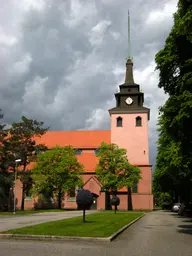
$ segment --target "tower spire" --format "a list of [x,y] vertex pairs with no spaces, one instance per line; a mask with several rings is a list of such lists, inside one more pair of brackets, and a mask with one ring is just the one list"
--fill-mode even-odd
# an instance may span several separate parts
[[127,60],[130,59],[131,59],[131,47],[130,32],[130,14],[128,9],[128,56]]
[[134,83],[133,72],[133,64],[131,54],[131,46],[130,31],[130,14],[128,9],[128,55],[126,65],[126,71],[125,84],[136,84]]

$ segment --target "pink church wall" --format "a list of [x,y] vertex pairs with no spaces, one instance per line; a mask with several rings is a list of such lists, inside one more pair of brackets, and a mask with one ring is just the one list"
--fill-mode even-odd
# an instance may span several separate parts
[[139,182],[138,187],[138,193],[143,194],[152,194],[152,171],[151,167],[139,167],[141,171],[141,174],[142,178]]
[[[18,179],[17,178],[16,185],[16,209],[20,210],[21,208],[22,192],[22,184],[20,180]],[[34,203],[35,201],[32,197],[31,200],[27,199],[25,199],[25,209],[32,209],[34,207]]]
[[[153,197],[152,195],[136,194],[132,194],[132,202],[133,210],[152,210],[153,208]],[[127,194],[121,194],[117,196],[120,198],[120,205],[118,206],[118,210],[127,210],[128,208],[128,199]]]
[[153,208],[153,195],[151,194],[133,194],[132,197],[132,201],[134,210],[152,210]]
[[100,191],[101,187],[100,188],[99,184],[95,181],[96,180],[91,177],[91,179],[84,185],[84,189],[86,189],[99,196],[100,195]]
[[[111,117],[111,143],[115,143],[116,144],[120,147],[127,149],[127,153],[128,159],[131,164],[144,165],[149,164],[149,159],[148,138],[148,120],[147,113],[137,113],[135,114],[112,114]],[[123,118],[123,127],[117,127],[116,124],[116,118],[119,117],[119,116]],[[136,127],[136,122],[135,120],[138,115],[142,118],[142,126],[140,127]]]
[[[118,210],[127,210],[128,208],[128,201],[127,194],[123,194],[125,195],[118,195],[118,196],[120,199],[120,205],[118,206]],[[113,206],[112,208],[114,209]]]
[[104,210],[105,208],[105,193],[101,192],[103,193],[100,193],[100,195],[97,201],[97,209],[100,210]]
[[19,209],[21,208],[21,204],[22,192],[22,184],[20,180],[18,179],[17,178],[16,185],[16,208]]
[[74,199],[73,201],[68,198],[69,199],[64,200],[62,206],[63,207],[67,209],[76,209],[77,207],[76,200]]
[[[153,209],[153,197],[151,193],[150,177],[149,173],[150,173],[149,167],[142,167],[141,170],[144,178],[140,182],[138,186],[138,193],[136,194],[132,194],[132,198],[133,208],[135,210]],[[104,210],[105,208],[105,194],[104,192],[100,192],[100,187],[98,184],[94,179],[94,181],[89,178],[94,176],[92,175],[83,175],[83,179],[87,180],[86,181],[90,179],[90,182],[87,183],[84,188],[89,190],[94,193],[98,195],[97,202],[97,209],[100,210]],[[71,199],[66,195],[65,194],[65,198],[62,202],[62,207],[68,209],[76,209],[77,207],[75,198]],[[120,204],[118,208],[120,210],[127,210],[128,206],[128,200],[126,192],[125,194],[120,194],[118,195],[120,199]],[[17,209],[20,209],[21,203],[21,197],[22,187],[21,183],[18,179],[17,182],[17,188],[16,192],[17,204]],[[34,199],[28,200],[25,200],[25,209],[30,209],[34,208],[35,201],[36,202],[38,202],[38,198]],[[57,203],[53,204],[53,208],[57,208]]]

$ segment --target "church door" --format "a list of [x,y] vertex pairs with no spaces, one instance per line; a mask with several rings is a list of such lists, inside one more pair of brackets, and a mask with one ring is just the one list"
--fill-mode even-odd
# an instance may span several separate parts
[[92,193],[93,195],[93,203],[91,207],[91,210],[96,210],[97,208],[97,200],[98,196],[96,194]]

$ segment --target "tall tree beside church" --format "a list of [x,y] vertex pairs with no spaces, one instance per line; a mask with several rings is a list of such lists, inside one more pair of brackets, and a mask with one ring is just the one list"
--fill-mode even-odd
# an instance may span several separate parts
[[122,187],[122,182],[121,175],[120,175],[122,171],[125,167],[126,161],[125,162],[126,156],[126,150],[118,147],[116,144],[108,144],[103,142],[100,147],[97,155],[99,159],[98,165],[97,165],[96,169],[96,173],[103,186],[104,190],[116,192],[118,189]]
[[[160,134],[158,144],[157,167],[154,176],[157,188],[158,181],[162,190],[167,190],[172,188],[162,188],[163,184],[168,176],[171,180],[171,183],[184,200],[188,200],[192,178],[192,95],[192,1],[186,0],[179,0],[178,5],[178,10],[174,16],[174,24],[170,33],[166,41],[164,49],[160,50],[156,56],[157,71],[159,69],[159,87],[164,89],[165,93],[169,93],[169,97],[165,105],[160,109],[161,115],[159,124]],[[169,143],[166,146],[164,136]]]
[[170,137],[166,132],[165,126],[164,125],[165,121],[163,115],[161,115],[159,119],[159,131],[158,148],[158,152],[156,160],[156,167],[155,171],[153,175],[153,193],[157,203],[158,203],[158,198],[160,198],[161,193],[164,192],[168,192],[173,198],[177,198],[179,196],[180,184],[177,182],[181,180],[180,179],[177,172],[178,168],[182,168],[182,159],[183,159],[181,154],[179,144],[174,141]]
[[41,144],[36,144],[35,137],[40,137],[44,134],[45,134],[48,129],[43,127],[44,123],[36,120],[26,118],[26,117],[22,116],[21,121],[16,123],[13,123],[11,128],[9,129],[9,133],[10,135],[8,140],[9,146],[9,151],[11,152],[13,160],[17,158],[21,159],[19,171],[20,169],[19,176],[22,183],[22,191],[21,210],[24,210],[25,194],[29,180],[30,180],[29,174],[27,169],[27,165],[34,160],[33,157],[35,151],[38,150],[45,150],[47,149],[45,145]]
[[141,177],[140,174],[140,170],[136,167],[132,166],[128,161],[126,153],[126,150],[122,148],[119,148],[116,144],[112,144],[102,143],[99,149],[98,154],[99,161],[97,166],[96,169],[96,173],[103,186],[103,190],[106,191],[106,192],[109,197],[109,192],[116,194],[119,189],[123,187],[129,188],[128,189],[128,196],[129,200],[127,201],[131,202],[131,188],[134,184],[138,182]]

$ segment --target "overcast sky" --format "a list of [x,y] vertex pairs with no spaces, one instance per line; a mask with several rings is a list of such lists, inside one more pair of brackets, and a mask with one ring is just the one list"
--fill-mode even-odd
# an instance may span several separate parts
[[131,28],[132,54],[134,62],[134,74],[135,82],[140,84],[145,94],[145,105],[151,109],[151,119],[149,123],[149,134],[151,157],[151,163],[155,163],[156,142],[157,138],[156,126],[158,111],[158,107],[164,104],[167,96],[158,87],[158,73],[154,71],[155,67],[154,59],[155,55],[163,46],[173,24],[173,14],[177,8],[177,0],[44,0],[1,0],[0,15],[0,106],[4,113],[4,121],[10,123],[19,120],[22,115],[42,121],[53,130],[100,129],[110,129],[108,109],[115,106],[114,94],[117,90],[119,84],[123,83],[125,76],[125,65],[127,54],[127,11],[129,7],[131,15]]

